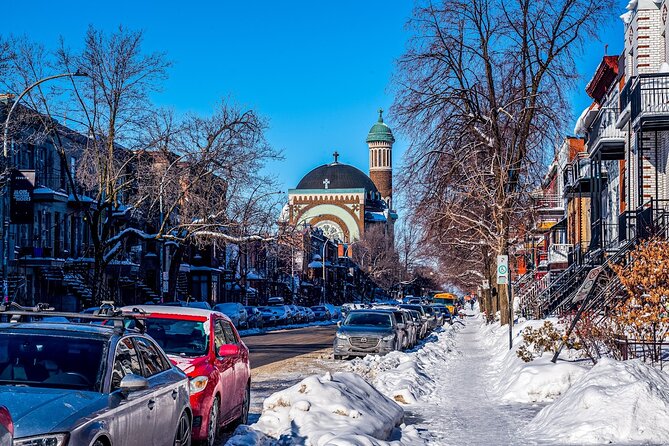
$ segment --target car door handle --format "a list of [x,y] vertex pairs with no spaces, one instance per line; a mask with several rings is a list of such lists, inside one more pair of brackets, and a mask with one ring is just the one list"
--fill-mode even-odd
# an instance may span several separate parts
[[149,400],[147,405],[150,410],[154,410],[153,409],[155,405],[155,400],[151,399]]
[[176,401],[178,394],[177,390],[173,390],[171,394],[171,395],[174,401],[175,399]]

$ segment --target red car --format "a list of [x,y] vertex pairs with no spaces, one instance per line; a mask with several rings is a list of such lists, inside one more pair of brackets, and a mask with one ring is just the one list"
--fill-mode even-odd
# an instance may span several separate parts
[[190,379],[190,401],[194,414],[192,430],[192,438],[210,446],[215,443],[217,432],[220,428],[233,423],[247,424],[250,396],[250,372],[248,348],[241,340],[236,329],[228,317],[216,311],[185,307],[146,305],[124,307],[124,310],[138,309],[147,313],[147,332],[163,349],[173,363],[187,374]]

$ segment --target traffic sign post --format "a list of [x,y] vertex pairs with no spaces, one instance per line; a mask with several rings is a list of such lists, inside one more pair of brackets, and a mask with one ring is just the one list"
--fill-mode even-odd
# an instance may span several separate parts
[[497,255],[497,281],[498,285],[507,285],[509,282],[509,277],[508,256],[506,255]]
[[509,349],[511,350],[513,345],[512,332],[513,321],[512,294],[512,289],[510,279],[510,273],[508,263],[508,255],[497,255],[497,281],[498,285],[507,285],[508,316],[509,318]]

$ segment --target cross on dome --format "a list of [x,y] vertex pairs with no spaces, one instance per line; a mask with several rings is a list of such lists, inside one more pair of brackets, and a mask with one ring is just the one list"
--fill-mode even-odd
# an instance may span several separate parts
[[384,123],[383,118],[382,113],[383,115],[383,109],[381,108],[380,107],[378,111],[379,115],[378,122],[380,123]]
[[341,155],[336,151],[333,153],[334,161],[335,164],[338,163],[338,157]]
[[326,177],[323,181],[324,187],[326,189],[328,189],[329,183],[330,185],[330,180],[327,178]]

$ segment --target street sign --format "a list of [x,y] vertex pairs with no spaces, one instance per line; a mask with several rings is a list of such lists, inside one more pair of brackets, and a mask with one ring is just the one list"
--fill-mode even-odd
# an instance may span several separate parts
[[487,290],[490,289],[490,285],[489,280],[482,280],[482,288],[483,290]]
[[509,283],[509,276],[508,259],[508,255],[497,255],[497,281],[498,285],[505,285]]

